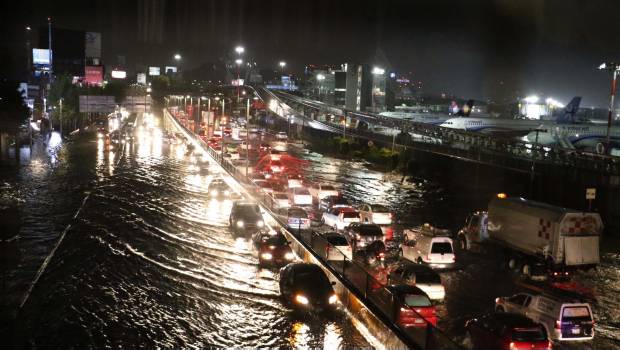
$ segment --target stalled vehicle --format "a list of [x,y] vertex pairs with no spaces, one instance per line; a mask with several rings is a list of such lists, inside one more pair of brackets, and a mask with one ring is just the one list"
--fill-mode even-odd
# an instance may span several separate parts
[[436,327],[437,321],[436,308],[424,291],[415,286],[409,285],[389,285],[384,288],[380,288],[375,291],[376,302],[382,305],[393,312],[392,318],[396,320],[397,324],[402,327],[426,328],[429,324]]
[[334,186],[325,184],[316,183],[309,187],[309,191],[315,199],[316,197],[317,201],[319,201],[324,198],[328,196],[337,196],[340,194],[339,193]]
[[350,260],[352,259],[352,248],[344,236],[336,232],[328,232],[323,234],[323,236],[327,242],[325,250],[325,256],[328,261],[344,261],[343,256]]
[[333,283],[330,282],[325,273],[318,265],[307,263],[291,263],[280,270],[279,283],[281,297],[284,303],[289,306],[301,311],[313,311],[318,312],[335,310],[338,303],[338,297],[333,289]]
[[319,209],[325,210],[328,211],[334,208],[343,207],[350,207],[350,205],[349,201],[345,198],[339,195],[334,196],[332,195],[333,196],[329,196],[322,198],[324,199],[319,200]]
[[207,191],[212,198],[225,198],[230,197],[231,193],[231,191],[228,185],[221,179],[215,179],[210,182],[210,183]]
[[355,222],[359,222],[359,213],[354,208],[348,207],[337,207],[323,213],[321,220],[323,224],[328,226],[334,229],[335,231],[342,230],[350,224]]
[[371,223],[381,225],[391,225],[393,221],[393,214],[389,209],[384,206],[375,204],[363,204],[359,209],[361,222],[367,223]]
[[404,261],[391,268],[388,274],[388,284],[402,284],[415,285],[426,293],[431,300],[443,300],[445,296],[445,289],[441,281],[439,274],[429,267],[425,265]]
[[427,223],[419,228],[404,230],[405,241],[401,244],[400,255],[404,258],[414,262],[426,264],[433,268],[449,268],[454,267],[456,260],[453,247],[453,242],[449,235],[449,231],[434,228]]
[[489,204],[488,212],[477,212],[468,217],[466,225],[457,235],[462,249],[470,249],[489,242],[490,248],[496,247],[505,253],[506,261],[502,264],[531,277],[535,264],[542,264],[548,268],[548,272],[563,275],[571,270],[595,267],[600,262],[599,249],[599,241],[603,226],[599,213],[584,212],[520,198],[507,198],[500,196],[491,200]]
[[312,197],[307,189],[302,187],[297,187],[295,188],[289,188],[288,193],[290,201],[294,205],[312,205]]
[[353,250],[360,249],[376,241],[383,241],[384,235],[381,227],[375,224],[368,224],[357,222],[355,222],[350,224],[345,228],[344,235],[347,239],[353,248]]
[[537,322],[543,325],[547,333],[551,339],[561,341],[574,341],[591,340],[594,336],[594,320],[590,305],[570,298],[564,298],[549,294],[519,293],[509,297],[500,297],[495,299],[496,311],[503,312],[511,312],[525,315]]
[[299,207],[290,207],[287,211],[287,223],[290,229],[301,230],[309,229],[311,225],[307,214],[305,210]]
[[548,338],[548,334],[542,326],[526,316],[514,313],[496,313],[498,312],[484,315],[467,321],[465,327],[470,341],[474,349],[487,350],[550,350],[552,345]]

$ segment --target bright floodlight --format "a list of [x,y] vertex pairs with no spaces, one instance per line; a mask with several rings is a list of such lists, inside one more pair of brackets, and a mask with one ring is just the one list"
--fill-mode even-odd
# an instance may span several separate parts
[[524,99],[525,102],[533,104],[537,103],[539,101],[539,97],[536,95],[532,95],[527,97]]
[[286,62],[282,61],[280,61],[279,64],[280,67],[284,68],[286,66]]
[[597,68],[602,70],[605,69],[606,69],[606,63],[603,63]]
[[242,59],[236,59],[235,62],[237,65],[241,65],[243,63]]
[[241,54],[244,53],[244,47],[240,46],[238,46],[235,48],[235,52],[237,52],[237,54]]
[[182,59],[180,58],[182,58],[180,54],[178,54],[178,53],[174,55],[174,59],[178,61]]
[[324,80],[325,78],[326,77],[322,74],[318,74],[317,76],[317,80]]
[[372,75],[373,74],[381,75],[385,73],[385,70],[381,68],[377,67],[374,67],[372,71]]

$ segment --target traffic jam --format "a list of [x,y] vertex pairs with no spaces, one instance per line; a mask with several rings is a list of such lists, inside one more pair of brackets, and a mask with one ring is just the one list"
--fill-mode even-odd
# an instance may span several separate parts
[[[266,130],[246,125],[240,117],[238,121],[230,121],[213,132],[200,131],[198,135],[214,153],[219,154],[241,174],[247,175],[246,187],[254,199],[245,198],[222,178],[214,177],[208,191],[212,197],[233,200],[229,223],[231,235],[252,241],[261,268],[279,269],[279,284],[282,303],[291,309],[314,314],[333,311],[341,307],[331,282],[321,267],[315,264],[300,262],[280,228],[268,224],[264,217],[265,209],[288,231],[301,236],[313,234],[325,242],[319,255],[336,270],[350,263],[362,268],[375,281],[371,285],[374,303],[390,302],[380,309],[392,312],[391,318],[403,329],[435,329],[462,346],[474,349],[538,349],[591,347],[596,331],[592,292],[575,282],[572,277],[579,272],[595,268],[599,262],[599,239],[603,226],[599,215],[550,205],[500,193],[489,201],[488,207],[465,218],[463,227],[457,232],[428,223],[412,226],[402,223],[392,210],[381,203],[360,203],[344,196],[337,184],[318,181],[309,170],[309,161],[299,156],[299,143],[290,142],[287,132]],[[460,298],[449,279],[480,259],[498,267],[517,285],[509,293],[495,295],[479,313],[450,314],[446,305],[449,298]],[[182,135],[166,132],[163,137],[169,142],[187,142],[189,153],[193,147]],[[184,113],[172,108],[172,113],[181,125],[192,131]]]

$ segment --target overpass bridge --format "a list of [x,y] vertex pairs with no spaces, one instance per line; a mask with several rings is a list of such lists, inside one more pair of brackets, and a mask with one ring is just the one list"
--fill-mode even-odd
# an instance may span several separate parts
[[447,128],[434,125],[390,118],[370,113],[351,111],[280,91],[274,92],[259,86],[254,86],[256,93],[276,115],[308,127],[327,131],[338,134],[391,144],[398,149],[412,149],[437,155],[528,174],[535,176],[540,166],[565,167],[591,172],[608,177],[611,183],[619,182],[620,172],[620,158],[556,147],[548,147],[514,139],[500,138],[478,133]]

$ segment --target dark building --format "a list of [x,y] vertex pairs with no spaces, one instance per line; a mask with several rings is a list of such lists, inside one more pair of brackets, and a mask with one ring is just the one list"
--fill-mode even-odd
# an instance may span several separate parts
[[368,107],[372,105],[372,74],[369,65],[353,64],[348,64],[346,71],[346,82],[345,107],[350,110],[359,111],[364,111]]
[[[67,74],[73,76],[84,76],[85,54],[85,32],[52,27],[52,66],[54,74]],[[38,43],[38,47],[44,49],[49,49],[48,32],[48,27],[39,27],[38,34],[39,34]]]

